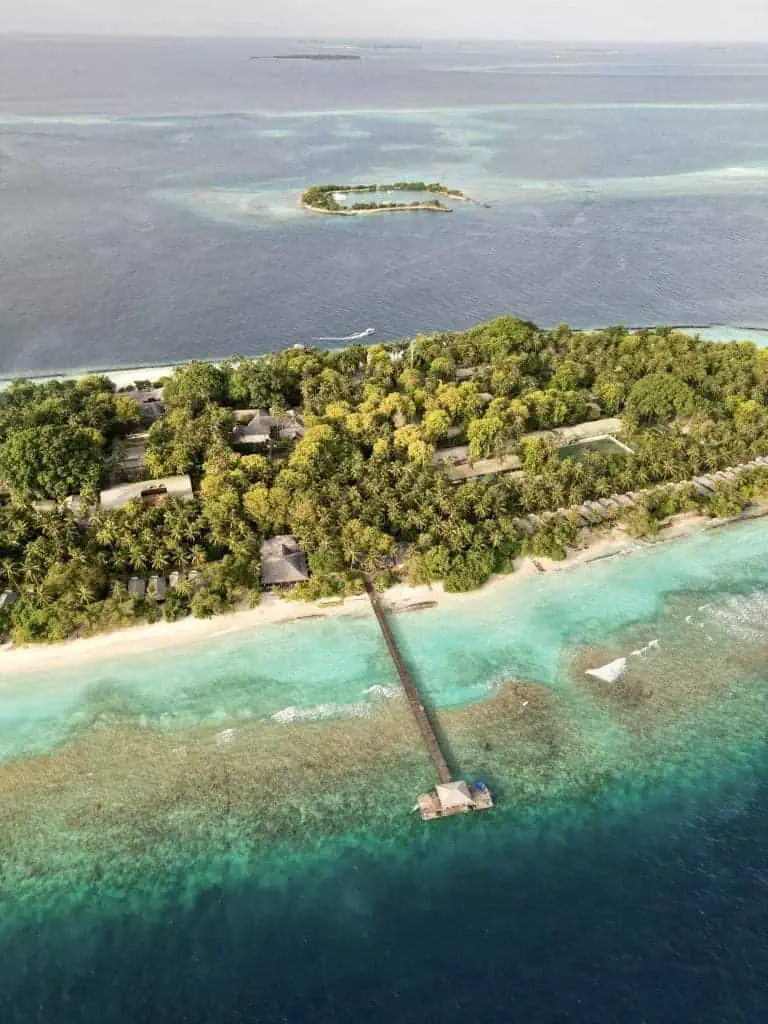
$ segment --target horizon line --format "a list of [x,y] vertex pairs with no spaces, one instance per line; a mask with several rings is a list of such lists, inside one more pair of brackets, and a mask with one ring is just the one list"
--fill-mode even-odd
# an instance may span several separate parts
[[677,38],[661,39],[635,38],[596,39],[577,37],[529,37],[511,36],[502,38],[482,36],[379,36],[359,34],[340,36],[326,36],[317,34],[294,36],[275,33],[239,32],[232,30],[193,30],[181,32],[142,30],[126,32],[113,32],[97,30],[66,31],[62,30],[38,31],[0,28],[0,38],[9,37],[52,40],[74,39],[85,40],[162,41],[169,40],[284,41],[311,44],[317,42],[338,44],[367,42],[374,43],[407,43],[500,44],[585,46],[602,47],[635,45],[644,46],[703,46],[722,49],[732,46],[757,46],[768,45],[768,37],[757,39],[738,38],[688,39]]

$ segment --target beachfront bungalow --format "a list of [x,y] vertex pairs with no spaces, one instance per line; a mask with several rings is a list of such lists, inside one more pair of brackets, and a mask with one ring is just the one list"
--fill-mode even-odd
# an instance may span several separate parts
[[272,443],[295,440],[304,435],[304,425],[302,419],[294,410],[290,410],[282,416],[273,416],[265,409],[259,410],[242,410],[235,415],[240,419],[247,414],[250,418],[246,422],[237,424],[233,432],[233,443],[238,446],[257,447]]
[[128,592],[129,596],[137,598],[144,598],[146,594],[146,581],[138,577],[132,577],[128,583]]
[[288,535],[281,535],[268,538],[263,542],[261,549],[261,582],[265,590],[290,588],[298,583],[308,580],[309,576],[306,555],[299,545],[295,537]]
[[0,613],[8,610],[15,602],[19,598],[19,593],[15,591],[7,590],[0,594]]
[[123,506],[136,499],[146,505],[154,505],[161,504],[169,498],[174,498],[184,501],[194,501],[194,494],[191,480],[188,474],[120,485],[101,492],[100,499],[100,507],[105,510],[112,510]]

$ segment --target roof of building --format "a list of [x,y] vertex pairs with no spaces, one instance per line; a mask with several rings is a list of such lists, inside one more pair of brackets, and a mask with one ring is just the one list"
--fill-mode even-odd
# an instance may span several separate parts
[[148,585],[154,592],[154,596],[159,600],[163,600],[166,595],[168,587],[168,582],[166,576],[151,576],[148,581]]
[[555,429],[534,431],[521,436],[521,441],[532,439],[552,440],[559,444],[596,438],[606,434],[612,434],[620,431],[622,427],[622,420],[617,417],[613,417],[587,421],[571,426],[560,427]]
[[163,498],[175,498],[185,501],[190,501],[194,499],[194,494],[191,480],[188,474],[142,481],[120,485],[101,492],[100,499],[100,508],[108,510],[121,507],[134,500],[139,500],[149,502]]
[[299,416],[292,409],[281,416],[273,416],[266,409],[255,411],[252,417],[247,423],[236,426],[233,432],[235,442],[247,444],[255,444],[266,443],[274,434],[283,439],[292,439],[302,436],[304,432],[304,426]]
[[148,388],[144,389],[132,389],[118,393],[122,396],[130,398],[142,405],[163,402],[164,388]]
[[148,389],[134,389],[118,393],[122,396],[133,399],[139,405],[142,416],[147,420],[154,420],[163,415],[165,407],[163,399],[163,388],[150,388]]
[[469,445],[440,449],[436,451],[431,460],[432,465],[437,465],[441,463],[451,461],[455,463],[461,463],[466,461],[469,457]]
[[146,592],[146,581],[138,577],[133,577],[129,580],[128,587],[128,591],[129,595],[137,597],[144,597]]
[[57,507],[56,501],[49,499],[41,499],[36,501],[32,502],[32,507],[39,512],[48,512],[55,511]]
[[273,586],[290,585],[308,580],[309,576],[306,557],[295,537],[288,535],[279,535],[265,540],[261,549],[261,574],[262,584],[266,587]]
[[474,805],[474,801],[468,787],[467,783],[463,781],[454,781],[449,783],[441,784],[436,787],[436,791],[442,808],[447,809],[455,807],[470,807]]
[[18,599],[19,595],[17,591],[6,590],[0,594],[0,611],[3,611],[14,603]]
[[479,459],[470,464],[466,463],[455,465],[445,465],[445,471],[448,478],[454,482],[458,482],[483,476],[507,472],[522,472],[522,461],[517,455],[507,455],[500,458]]

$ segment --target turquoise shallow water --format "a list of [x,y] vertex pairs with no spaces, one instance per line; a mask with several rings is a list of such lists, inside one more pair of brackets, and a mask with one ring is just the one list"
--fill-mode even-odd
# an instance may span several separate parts
[[[43,748],[102,715],[170,728],[204,723],[228,726],[281,713],[290,720],[369,714],[379,700],[396,692],[397,681],[373,619],[361,606],[360,617],[300,622],[231,633],[211,641],[134,656],[128,660],[95,662],[74,672],[19,677],[4,684],[0,715],[0,751],[6,756]],[[509,581],[468,598],[457,611],[443,608],[395,616],[395,629],[409,662],[429,698],[436,706],[455,706],[489,697],[501,682],[515,678],[540,682],[556,689],[563,684],[563,656],[575,647],[604,645],[625,628],[654,619],[672,596],[696,592],[703,601],[722,592],[747,594],[768,589],[768,530],[762,522],[706,532],[684,541],[578,567],[568,572]],[[719,624],[735,638],[746,607],[737,606]],[[690,640],[700,642],[700,629]]]

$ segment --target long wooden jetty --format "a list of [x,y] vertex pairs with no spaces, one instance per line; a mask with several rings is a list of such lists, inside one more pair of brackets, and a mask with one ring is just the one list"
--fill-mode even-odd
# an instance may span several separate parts
[[453,781],[452,776],[433,725],[421,699],[415,683],[401,654],[377,591],[366,573],[365,584],[370,602],[406,695],[409,707],[413,715],[425,746],[434,764],[440,783],[435,791],[418,796],[417,806],[424,820],[493,807],[491,795],[483,783],[468,784],[462,781]]
[[408,702],[421,734],[424,743],[432,759],[441,783],[450,783],[451,773],[442,751],[435,731],[419,695],[417,688],[400,652],[378,594],[370,578],[366,576],[365,583],[372,607],[406,695]]

